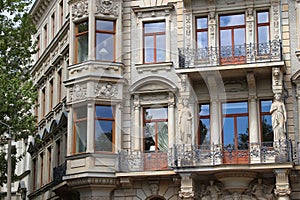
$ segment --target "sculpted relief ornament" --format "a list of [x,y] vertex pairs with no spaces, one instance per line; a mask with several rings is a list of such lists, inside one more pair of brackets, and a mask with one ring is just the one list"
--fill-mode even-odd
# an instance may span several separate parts
[[95,96],[100,97],[109,98],[118,96],[117,95],[117,89],[116,85],[114,85],[110,83],[98,83],[95,88]]
[[80,17],[88,16],[88,2],[86,1],[78,1],[74,3],[72,9],[72,18],[73,20],[77,18],[82,18]]
[[179,124],[180,136],[179,138],[182,144],[191,144],[192,142],[192,117],[193,119],[192,113],[189,107],[189,100],[187,99],[182,99],[183,107],[181,111],[180,110],[179,120]]
[[118,16],[118,2],[115,0],[98,0],[96,4],[96,9],[97,7],[96,14],[111,15]]
[[87,90],[86,86],[77,85],[73,86],[70,90],[70,100],[73,101],[83,99],[87,97]]

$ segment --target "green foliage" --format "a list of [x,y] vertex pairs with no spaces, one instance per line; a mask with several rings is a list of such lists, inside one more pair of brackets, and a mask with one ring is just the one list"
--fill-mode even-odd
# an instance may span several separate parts
[[[36,90],[30,80],[31,59],[32,55],[35,51],[31,37],[35,30],[34,25],[28,12],[28,7],[31,3],[31,0],[2,0],[0,3],[0,120],[10,126],[13,139],[17,141],[22,139],[26,139],[29,135],[34,133],[35,129],[35,118],[32,113],[32,111],[36,97]],[[0,172],[1,176],[0,183],[0,187],[6,180],[6,172],[5,151],[0,151]],[[8,130],[6,126],[0,124],[0,137],[4,137]],[[13,169],[18,159],[15,154],[17,152],[12,152]]]

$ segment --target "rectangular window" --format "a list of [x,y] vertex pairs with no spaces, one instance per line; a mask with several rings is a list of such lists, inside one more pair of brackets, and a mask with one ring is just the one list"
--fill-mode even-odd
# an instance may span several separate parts
[[267,56],[270,52],[270,47],[269,43],[270,31],[269,12],[267,11],[261,11],[257,12],[257,36],[258,50],[258,54],[261,55],[267,54]]
[[33,167],[33,178],[32,176],[33,182],[33,191],[36,190],[37,182],[37,165],[36,167],[37,164],[36,159],[33,159],[32,164],[33,164],[32,169]]
[[109,106],[105,106],[97,105],[95,109],[95,151],[99,151],[112,152],[114,151],[114,142],[115,138],[114,133],[115,126],[114,113],[113,107]]
[[49,94],[50,92],[49,99],[49,110],[51,111],[53,107],[53,97],[54,99],[53,90],[53,79],[51,79],[49,85],[50,86],[49,91],[50,89]]
[[43,184],[43,179],[44,173],[43,175],[44,171],[44,168],[43,170],[44,166],[44,156],[42,152],[40,155],[40,186],[43,186],[44,182]]
[[44,27],[44,49],[46,49],[48,42],[48,32],[47,23]]
[[105,61],[109,61],[111,62],[115,60],[115,23],[114,21],[100,20],[96,20],[96,59],[98,60]]
[[144,26],[144,37],[144,63],[153,63],[164,62],[166,58],[166,26],[165,22],[154,22],[150,23],[145,23]]
[[48,147],[47,152],[48,150],[48,184],[51,180],[51,176],[52,168],[52,154],[51,147]]
[[200,146],[201,147],[205,148],[210,146],[211,145],[210,128],[210,105],[208,104],[200,104],[199,107],[199,132],[198,143]]
[[224,15],[219,17],[219,34],[220,48],[221,64],[241,63],[245,62],[245,28],[246,30],[245,21],[245,15],[243,14],[235,14],[233,15]]
[[78,63],[82,62],[87,60],[88,56],[88,23],[89,22],[86,21],[76,24],[75,31],[75,62]]
[[41,102],[42,100],[41,104],[42,102],[41,111],[41,116],[44,117],[45,115],[46,110],[45,112],[46,106],[46,99],[45,88],[43,88],[42,90],[42,94],[41,98],[42,96]]
[[52,38],[54,38],[55,34],[55,27],[56,29],[55,24],[55,11],[51,16],[52,30]]
[[64,18],[63,13],[63,7],[64,9],[63,4],[63,0],[62,0],[59,5],[60,10],[59,8],[60,16],[60,27],[62,27]]
[[40,34],[37,38],[37,58],[40,58],[41,54],[41,40],[40,42],[41,38],[40,40]]
[[260,103],[260,113],[261,131],[261,136],[262,142],[268,142],[272,143],[274,139],[272,124],[271,116],[270,111],[272,100],[261,100]]
[[60,146],[60,141],[59,138],[56,142],[56,167],[60,165],[61,149],[60,151],[61,145]]
[[156,108],[150,107],[152,108],[145,108],[144,111],[144,150],[147,151],[154,151],[167,152],[168,150],[168,108],[166,107]]
[[74,146],[73,153],[81,153],[86,151],[87,145],[87,108],[86,106],[82,106],[74,109]]
[[196,31],[197,49],[200,49],[207,48],[208,44],[208,21],[207,17],[203,17],[201,18],[197,18],[196,21]]
[[58,101],[59,102],[60,102],[62,98],[62,86],[63,88],[62,81],[62,70],[61,69],[57,72],[58,86],[58,93],[57,91],[58,95],[57,93]]

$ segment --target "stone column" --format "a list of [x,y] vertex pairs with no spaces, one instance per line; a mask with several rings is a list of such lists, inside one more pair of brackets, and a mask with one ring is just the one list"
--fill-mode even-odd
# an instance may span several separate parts
[[179,193],[179,197],[185,200],[191,200],[195,199],[195,194],[193,186],[194,185],[192,175],[191,173],[183,173],[185,174],[180,174],[181,178],[181,185]]
[[175,132],[175,110],[174,105],[175,107],[175,100],[174,95],[171,91],[169,94],[168,105],[168,133],[169,149],[173,148],[173,147],[175,143],[175,137],[176,139]]
[[132,140],[133,144],[132,146],[134,151],[141,151],[141,145],[140,128],[141,124],[140,123],[140,102],[139,95],[135,94],[137,95],[134,95],[134,132],[132,136],[133,137]]
[[274,172],[276,176],[276,187],[274,190],[274,194],[276,195],[276,199],[279,200],[289,200],[290,198],[291,189],[289,183],[289,177],[288,179],[289,170],[287,169],[275,169]]

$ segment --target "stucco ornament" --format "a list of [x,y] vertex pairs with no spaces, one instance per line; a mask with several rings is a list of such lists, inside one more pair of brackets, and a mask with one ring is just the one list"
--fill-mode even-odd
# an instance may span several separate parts
[[184,199],[193,198],[195,195],[194,191],[179,191],[179,197]]
[[216,183],[215,185],[213,180],[211,180],[210,182],[209,180],[210,184],[211,185],[207,186],[206,190],[204,190],[204,194],[201,195],[203,195],[202,200],[208,200],[219,199],[219,197],[222,193],[221,189],[216,185]]
[[99,14],[107,15],[111,15],[118,16],[118,6],[117,1],[113,0],[98,0],[96,5],[97,9],[96,13]]
[[105,98],[115,97],[117,94],[117,90],[116,86],[110,83],[98,83],[95,89],[95,93],[97,97],[107,97]]
[[87,93],[86,88],[82,87],[84,86],[79,85],[75,85],[72,89],[71,87],[70,94],[71,101],[78,100],[86,98]]
[[262,179],[258,179],[257,183],[252,187],[251,192],[255,197],[256,199],[261,200],[269,200],[273,199],[273,194],[271,194],[273,187],[271,186],[272,187],[262,184]]
[[179,119],[180,139],[183,144],[191,144],[192,142],[192,119],[193,117],[190,109],[188,105],[189,103],[188,99],[182,99],[183,107],[180,113],[179,118]]
[[86,1],[79,1],[77,2],[73,5],[73,7],[72,18],[74,19],[83,17],[88,15],[88,2]]
[[286,138],[285,134],[286,130],[285,126],[286,120],[286,111],[284,103],[282,102],[281,95],[280,93],[276,93],[274,96],[274,100],[271,106],[270,112],[272,116],[272,124],[274,135],[274,141],[285,140]]

